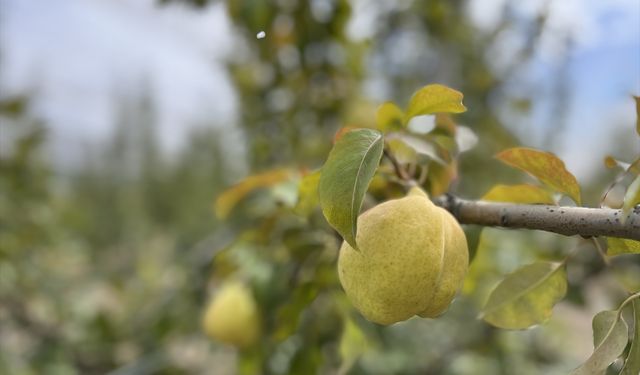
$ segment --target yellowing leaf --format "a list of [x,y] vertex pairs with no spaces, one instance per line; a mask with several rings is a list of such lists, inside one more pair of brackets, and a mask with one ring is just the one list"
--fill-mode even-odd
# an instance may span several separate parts
[[584,375],[603,374],[609,365],[619,357],[626,346],[628,341],[628,329],[626,324],[619,316],[617,311],[602,311],[594,317],[593,322],[594,352],[582,365],[572,371],[570,375]]
[[378,129],[384,132],[395,131],[400,130],[404,127],[403,120],[404,114],[402,110],[395,104],[391,102],[386,102],[379,106],[376,113],[376,125]]
[[285,168],[280,168],[253,175],[245,178],[220,194],[216,200],[214,209],[217,216],[222,219],[226,218],[235,206],[250,193],[258,189],[271,186],[288,179],[292,177],[292,171]]
[[548,191],[537,186],[526,184],[519,185],[496,185],[480,199],[487,201],[502,202],[528,204],[555,204],[553,197]]
[[454,160],[450,163],[445,165],[435,161],[429,164],[427,183],[430,196],[436,197],[445,193],[448,191],[451,184],[457,177],[458,170],[456,160]]
[[617,160],[613,157],[609,155],[607,155],[604,160],[604,163],[607,168],[610,169],[617,168],[615,167],[621,166],[619,161]]
[[332,227],[337,230],[352,247],[357,249],[356,240],[357,220],[365,194],[379,164],[383,151],[383,137],[380,132],[370,129],[359,129],[346,132],[334,145],[322,170],[319,182],[319,200],[324,216]]
[[491,294],[487,303],[483,310],[483,319],[494,326],[509,329],[524,329],[544,322],[550,318],[553,306],[564,297],[567,287],[566,275],[563,267],[547,262],[538,262],[523,267],[508,275],[495,289]]
[[624,365],[619,375],[633,375],[640,374],[640,299],[637,298],[633,300],[634,328],[633,340],[630,348]]
[[607,253],[610,256],[625,254],[640,254],[640,241],[637,241],[629,239],[623,239],[611,237],[607,239],[608,248]]
[[564,162],[552,153],[526,148],[512,148],[503,151],[495,156],[506,164],[524,171],[539,179],[540,181],[553,190],[567,194],[571,198],[580,206],[581,203],[580,189],[576,179],[571,173],[567,171]]
[[304,176],[300,181],[298,185],[298,199],[293,211],[300,215],[307,216],[313,211],[318,204],[319,199],[318,196],[318,187],[321,174],[321,168]]
[[466,111],[466,107],[462,104],[463,94],[460,92],[439,84],[432,84],[423,87],[413,95],[408,106],[405,118],[404,123],[408,123],[410,119],[416,116],[438,113],[460,113]]

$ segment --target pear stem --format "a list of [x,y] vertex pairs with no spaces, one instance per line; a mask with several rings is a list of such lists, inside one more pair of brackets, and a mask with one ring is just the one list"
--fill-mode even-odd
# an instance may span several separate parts
[[556,233],[568,236],[580,235],[585,238],[601,236],[640,240],[640,206],[636,206],[626,217],[622,210],[603,208],[565,207],[558,206],[517,204],[466,200],[450,195],[444,195],[434,199],[435,204],[444,208],[451,212],[461,224],[472,224],[486,226],[540,230]]

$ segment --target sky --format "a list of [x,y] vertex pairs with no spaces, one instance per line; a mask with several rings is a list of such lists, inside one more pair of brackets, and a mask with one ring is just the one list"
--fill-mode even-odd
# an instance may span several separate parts
[[[170,153],[177,151],[185,144],[189,130],[196,126],[212,126],[230,130],[237,129],[238,110],[237,95],[223,65],[238,41],[233,36],[233,28],[220,3],[198,11],[178,5],[158,8],[153,0],[0,0],[0,99],[25,94],[33,97],[32,112],[50,125],[54,154],[68,161],[77,160],[83,148],[104,143],[112,133],[118,115],[116,98],[132,101],[140,100],[144,88],[151,88],[153,105],[156,109],[161,146]],[[607,152],[617,149],[616,139],[610,133],[628,131],[632,136],[635,112],[630,94],[640,95],[640,0],[556,0],[550,2],[549,34],[543,35],[543,42],[528,73],[532,80],[551,85],[549,78],[561,60],[558,35],[570,35],[574,43],[568,67],[571,96],[567,106],[567,126],[561,143],[547,146],[560,155],[579,179],[587,179]],[[555,126],[547,114],[553,105],[541,97],[529,119],[515,126],[529,146],[545,148],[543,133]],[[490,28],[496,21],[505,0],[475,0],[470,3],[469,14],[480,28]],[[367,38],[376,12],[356,11],[349,30],[354,38]],[[525,18],[535,15],[547,2],[540,0],[513,1],[515,12]],[[367,9],[368,0],[354,0],[355,9]]]

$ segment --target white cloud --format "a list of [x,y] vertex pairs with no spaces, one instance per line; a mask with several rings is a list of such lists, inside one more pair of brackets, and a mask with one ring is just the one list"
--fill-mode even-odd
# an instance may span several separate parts
[[153,0],[67,0],[63,1],[29,0],[0,0],[4,15],[0,27],[0,43],[3,60],[0,75],[1,96],[32,95],[34,114],[48,122],[53,130],[54,143],[57,136],[66,143],[81,142],[99,143],[112,133],[117,117],[115,96],[130,102],[139,100],[145,89],[150,88],[158,122],[157,127],[162,145],[169,151],[175,151],[183,145],[189,128],[198,125],[232,126],[236,119],[237,104],[235,91],[222,61],[233,47],[230,22],[221,3],[197,11],[178,4],[159,8]]

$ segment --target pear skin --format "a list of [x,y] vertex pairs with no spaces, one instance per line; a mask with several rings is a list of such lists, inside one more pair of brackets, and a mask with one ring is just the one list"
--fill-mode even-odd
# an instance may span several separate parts
[[260,324],[260,317],[256,303],[250,290],[247,286],[240,282],[236,281],[232,281],[223,284],[218,292],[211,301],[206,309],[202,322],[205,333],[212,338],[224,343],[229,344],[241,349],[248,348],[257,342],[260,336],[261,327]]
[[356,239],[360,250],[355,250],[345,241],[341,246],[338,263],[339,278],[345,292],[352,303],[368,320],[379,324],[386,325],[405,320],[415,315],[433,317],[442,313],[448,306],[460,287],[467,270],[468,252],[464,233],[453,217],[445,210],[434,205],[420,188],[413,188],[406,197],[385,202],[376,206],[362,214],[358,220],[358,231]]

